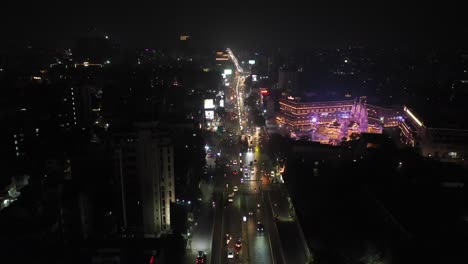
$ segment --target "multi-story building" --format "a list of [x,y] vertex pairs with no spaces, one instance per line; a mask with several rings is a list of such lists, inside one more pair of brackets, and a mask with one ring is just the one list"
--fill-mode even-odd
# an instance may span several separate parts
[[366,102],[366,97],[361,97],[357,100],[328,101],[316,102],[309,102],[303,101],[301,97],[284,96],[279,100],[280,108],[277,117],[279,123],[291,127],[298,128],[306,126],[310,126],[316,123],[328,123],[342,119],[350,119],[355,122],[373,124],[378,124],[385,127],[397,127],[401,118],[400,113],[397,109],[385,108],[368,104]]
[[437,122],[426,121],[421,118],[415,111],[406,106],[405,105],[402,120],[402,122],[400,122],[401,136],[402,143],[419,148],[423,156],[440,160],[461,163],[466,165],[468,156],[468,130],[464,127],[455,126],[455,124],[450,122],[446,123],[446,127],[436,126]]
[[313,141],[319,141],[323,143],[330,143],[335,144],[344,138],[355,138],[357,134],[364,133],[382,133],[383,127],[397,127],[401,119],[400,112],[396,109],[385,108],[367,104],[365,96],[352,100],[313,102],[305,101],[300,97],[286,96],[282,96],[279,101],[280,108],[276,117],[277,122],[291,132],[291,136],[295,137],[304,136],[311,136]]
[[316,123],[329,123],[337,119],[348,119],[352,117],[352,115],[363,115],[362,118],[367,118],[366,111],[362,111],[365,109],[363,98],[358,101],[354,100],[333,101],[323,102],[304,102],[301,97],[283,96],[279,101],[280,109],[277,116],[277,121],[281,124],[294,128],[298,128],[306,126],[310,126]]
[[303,87],[303,82],[302,78],[303,72],[302,68],[299,67],[298,69],[293,68],[289,68],[283,67],[284,68],[280,68],[278,78],[278,89],[284,92],[290,93],[292,92],[301,91]]
[[174,179],[174,159],[173,146],[168,134],[160,129],[158,123],[152,122],[147,123],[138,123],[132,132],[120,134],[116,138],[116,144],[115,159],[117,179],[121,201],[122,221],[122,226],[125,230],[129,230],[145,237],[154,237],[171,230],[170,207],[171,202],[175,202]]

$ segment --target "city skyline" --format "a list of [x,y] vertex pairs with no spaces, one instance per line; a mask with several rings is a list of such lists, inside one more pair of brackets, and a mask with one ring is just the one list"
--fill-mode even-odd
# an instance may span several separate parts
[[33,3],[7,2],[7,14],[0,18],[5,40],[0,43],[0,137],[0,241],[3,250],[2,263],[95,264],[230,264],[235,263],[314,264],[413,264],[468,263],[468,122],[464,119],[468,114],[468,30],[460,21],[462,9],[457,6],[391,2],[329,3],[280,3],[159,2],[59,1],[47,0]]

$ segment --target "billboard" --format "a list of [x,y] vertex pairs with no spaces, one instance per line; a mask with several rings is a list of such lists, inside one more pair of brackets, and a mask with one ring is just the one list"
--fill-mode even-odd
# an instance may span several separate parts
[[255,60],[250,60],[249,59],[248,64],[253,65],[255,64]]
[[232,73],[232,69],[225,69],[224,72],[225,75],[231,75]]
[[204,102],[204,109],[213,109],[215,108],[214,104],[214,100],[212,99],[205,99]]
[[208,110],[210,111],[205,111],[205,116],[206,120],[213,120],[214,118],[214,111],[212,110]]

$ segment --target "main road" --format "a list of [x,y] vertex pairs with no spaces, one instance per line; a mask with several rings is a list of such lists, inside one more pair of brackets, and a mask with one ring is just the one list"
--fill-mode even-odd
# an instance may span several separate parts
[[[245,97],[244,80],[247,75],[239,65],[232,52],[228,50],[232,60],[236,66],[235,74],[229,82],[231,84],[226,91],[226,110],[236,117],[230,121],[229,129],[223,136],[223,140],[229,144],[221,144],[219,151],[221,155],[219,166],[224,167],[225,173],[216,176],[214,196],[216,206],[214,216],[213,239],[210,262],[214,264],[222,263],[295,264],[306,263],[309,253],[300,227],[294,215],[294,211],[286,190],[281,184],[271,184],[269,173],[272,168],[268,166],[268,157],[261,152],[260,138],[265,135],[265,130],[250,126],[251,122],[247,121],[248,113],[243,101]],[[248,149],[243,145],[247,141]]]
[[[235,142],[226,149],[220,149],[225,161],[221,166],[226,166],[227,174],[217,178],[215,193],[216,208],[211,263],[282,263],[280,255],[281,249],[277,230],[269,201],[263,193],[264,186],[268,184],[263,177],[258,144],[258,134],[245,125],[249,123],[242,119],[248,115],[244,107],[243,84],[245,78],[242,71],[237,70],[232,85],[226,92],[228,98],[234,98],[226,104],[227,110],[236,113],[236,119],[232,131],[226,131],[234,135],[229,139]],[[241,147],[240,137],[248,141],[249,145],[248,151]],[[234,253],[231,259],[230,252]]]

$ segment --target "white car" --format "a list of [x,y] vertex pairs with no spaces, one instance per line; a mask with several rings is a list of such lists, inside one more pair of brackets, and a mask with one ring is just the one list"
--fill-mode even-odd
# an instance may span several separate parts
[[227,258],[229,259],[233,259],[234,257],[234,251],[232,249],[228,249],[227,254]]
[[238,190],[238,186],[234,186],[233,189],[234,192],[237,192]]
[[238,164],[237,160],[233,160],[232,163],[233,165],[237,165]]
[[229,197],[228,200],[228,202],[232,203],[233,202],[233,198]]

